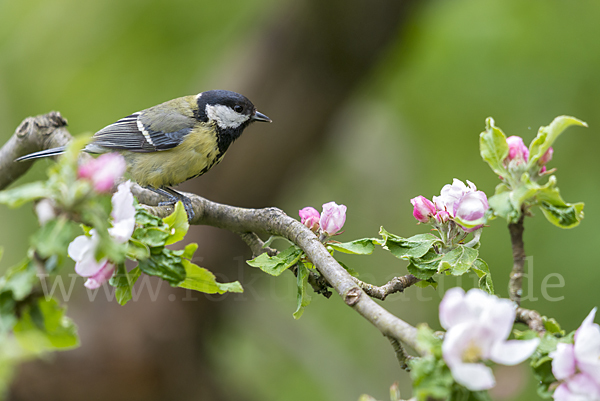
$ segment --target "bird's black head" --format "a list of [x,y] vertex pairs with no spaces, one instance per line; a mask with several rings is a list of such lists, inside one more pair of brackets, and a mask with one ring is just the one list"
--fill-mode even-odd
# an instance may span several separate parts
[[197,96],[198,112],[198,117],[201,121],[214,124],[217,130],[219,147],[222,152],[226,151],[229,145],[242,134],[243,130],[253,121],[257,121],[272,122],[267,116],[257,111],[252,102],[242,95],[235,92],[224,90],[213,90],[200,93]]

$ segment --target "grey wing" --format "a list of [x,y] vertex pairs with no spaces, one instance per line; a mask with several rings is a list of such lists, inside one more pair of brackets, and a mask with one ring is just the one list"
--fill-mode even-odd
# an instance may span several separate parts
[[92,139],[91,144],[86,147],[86,150],[94,150],[96,146],[112,150],[127,150],[137,152],[152,152],[157,150],[148,140],[138,126],[138,118],[140,113],[138,112],[123,118],[95,133]]
[[[99,131],[94,135],[92,143],[88,147],[92,148],[96,146],[109,149],[120,150],[126,150],[134,152],[151,152],[171,149],[181,143],[184,137],[192,130],[193,122],[187,117],[173,113],[166,113],[162,115],[151,109],[149,109],[123,118]],[[149,114],[154,117],[155,125],[148,123]],[[170,124],[164,125],[167,120]]]

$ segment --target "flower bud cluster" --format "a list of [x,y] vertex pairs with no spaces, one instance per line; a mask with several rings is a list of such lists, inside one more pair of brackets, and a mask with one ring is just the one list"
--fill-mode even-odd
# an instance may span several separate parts
[[[524,172],[529,159],[529,150],[525,145],[522,138],[518,136],[511,136],[506,139],[506,141],[509,148],[509,153],[504,161],[504,165],[509,172],[519,176]],[[540,167],[539,173],[540,175],[546,172],[546,164],[552,159],[553,153],[553,149],[551,146],[538,161],[537,165]]]
[[440,196],[433,196],[433,202],[422,196],[414,197],[411,201],[413,208],[413,215],[419,222],[432,224],[439,229],[456,220],[462,231],[468,233],[482,227],[482,224],[471,226],[468,222],[475,222],[483,218],[489,206],[485,193],[477,190],[476,186],[471,182],[467,180],[468,186],[458,179],[454,179],[452,184],[447,184],[442,188]]
[[300,210],[299,214],[302,223],[314,232],[324,238],[338,234],[339,234],[346,220],[346,211],[347,209],[345,205],[338,205],[334,202],[330,202],[323,205],[323,210],[321,214],[314,207],[306,207]]

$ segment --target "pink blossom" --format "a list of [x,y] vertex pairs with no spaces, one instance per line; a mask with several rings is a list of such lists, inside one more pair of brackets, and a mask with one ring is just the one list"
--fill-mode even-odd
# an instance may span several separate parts
[[334,202],[330,202],[323,205],[323,211],[320,217],[320,221],[319,222],[322,232],[330,236],[334,235],[340,231],[344,224],[346,219],[346,211],[347,209],[345,205],[338,205]]
[[114,267],[105,257],[98,262],[95,256],[100,238],[94,229],[90,231],[91,238],[84,235],[76,237],[69,245],[68,250],[68,254],[76,263],[75,270],[80,276],[88,278],[84,285],[89,288],[97,288],[105,281],[109,279],[114,271]]
[[423,196],[419,196],[409,200],[413,206],[413,215],[419,222],[426,223],[430,220],[429,219],[435,215],[437,211],[435,205]]
[[552,371],[556,379],[563,382],[555,389],[554,399],[560,401],[578,400],[585,401],[600,400],[600,325],[593,323],[597,308],[593,308],[576,332],[574,338],[574,344],[564,343],[559,343],[556,350],[549,354],[552,359]]
[[525,145],[522,138],[518,136],[509,136],[506,140],[509,147],[509,151],[508,160],[511,161],[518,158],[519,161],[526,162],[529,156],[529,150]]
[[[468,186],[461,181],[455,178],[452,184],[447,184],[442,188],[440,196],[434,196],[433,200],[438,211],[445,211],[449,213],[450,217],[456,218],[465,223],[474,222],[484,217],[486,212],[489,207],[485,193],[477,190],[476,185],[467,180]],[[483,226],[481,224],[474,227],[462,227],[467,232],[471,232]],[[435,220],[442,220],[443,216],[441,216]]]
[[509,300],[497,298],[478,289],[471,289],[467,294],[460,288],[453,288],[447,291],[440,305],[440,322],[447,330],[442,347],[443,358],[450,369],[455,380],[472,391],[477,391],[492,388],[496,383],[491,369],[483,363],[487,360],[506,365],[515,365],[527,359],[535,350],[539,343],[539,339],[535,339],[523,341],[507,339],[511,332],[515,317],[515,310],[513,305]]
[[311,207],[306,207],[298,211],[301,219],[301,223],[303,224],[313,231],[315,231],[319,228],[319,224],[320,214],[315,208]]
[[108,153],[102,155],[95,159],[92,159],[78,168],[78,177],[90,180],[92,183],[95,190],[99,192],[108,192],[112,189],[116,182],[124,173],[126,169],[126,165],[124,157],[117,153]]

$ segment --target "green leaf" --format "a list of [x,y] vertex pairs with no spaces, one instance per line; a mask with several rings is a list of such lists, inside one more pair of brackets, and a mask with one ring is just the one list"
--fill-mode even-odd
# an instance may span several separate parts
[[[435,289],[437,289],[438,283],[432,278],[428,278],[430,279],[425,279],[417,282],[416,284],[415,282],[415,286],[421,288],[425,288],[430,286],[434,288]],[[429,272],[431,271],[426,271]]]
[[162,249],[159,253],[151,255],[151,257],[147,259],[139,261],[139,268],[146,274],[159,277],[167,281],[172,285],[175,286],[181,283],[186,277],[186,271],[184,265],[185,260],[178,256],[172,251],[168,249]]
[[297,263],[304,254],[302,250],[296,246],[292,246],[272,257],[265,252],[254,259],[247,261],[248,265],[259,268],[270,275],[277,276],[290,267]]
[[436,244],[440,244],[442,243],[441,239],[431,234],[421,234],[408,238],[403,238],[387,232],[382,226],[379,233],[383,238],[383,247],[388,250],[395,256],[402,259],[415,258],[423,257]]
[[311,298],[310,294],[307,292],[309,271],[303,263],[298,263],[297,280],[297,308],[293,315],[294,319],[299,319],[302,315],[304,311],[304,308],[310,304]]
[[34,301],[24,306],[20,319],[15,325],[13,331],[20,345],[27,350],[34,352],[42,352],[46,350],[63,349],[73,348],[79,346],[79,340],[77,334],[77,329],[74,323],[64,315],[66,309],[61,307],[55,299],[38,298]]
[[410,262],[420,269],[427,270],[431,270],[437,273],[440,266],[440,262],[441,262],[444,255],[438,255],[435,251],[431,250],[426,254],[419,258],[409,258]]
[[141,269],[137,267],[128,272],[124,264],[119,264],[115,273],[110,280],[110,285],[116,287],[115,294],[117,302],[121,305],[125,305],[128,301],[132,299],[132,289],[135,283],[141,274]]
[[183,239],[188,231],[189,227],[188,217],[182,202],[180,201],[175,204],[175,208],[173,213],[163,219],[163,223],[167,224],[170,230],[168,239],[166,241],[165,245],[169,245],[179,241]]
[[31,293],[32,289],[39,281],[39,279],[36,274],[37,272],[35,265],[30,259],[26,258],[18,264],[10,268],[5,272],[4,276],[0,277],[0,292],[11,292],[13,300],[20,301],[24,299]]
[[563,335],[564,337],[565,331],[561,329],[560,324],[553,318],[549,318],[543,315],[542,319],[545,328],[548,333],[555,334]]
[[140,260],[147,259],[150,255],[150,250],[148,246],[140,241],[132,238],[127,242],[127,252],[126,256],[132,260]]
[[492,295],[494,294],[494,287],[489,267],[486,262],[479,258],[472,263],[471,269],[478,275],[479,279],[479,288],[483,290]]
[[185,246],[183,254],[181,256],[184,258],[191,260],[193,257],[198,247],[198,243],[190,243]]
[[161,247],[166,244],[167,240],[170,236],[169,231],[162,228],[156,227],[149,227],[145,228],[141,227],[142,228],[138,228],[134,231],[133,238],[151,247]]
[[53,255],[57,255],[61,257],[67,257],[67,247],[80,232],[79,225],[63,216],[57,218],[49,221],[45,224],[32,236],[31,241],[32,245],[42,258],[47,258]]
[[16,323],[17,319],[15,312],[16,302],[14,298],[12,297],[12,293],[8,291],[0,291],[0,336],[4,335],[11,330]]
[[587,127],[586,123],[573,117],[567,116],[560,116],[555,118],[549,126],[541,126],[537,135],[530,144],[529,151],[529,156],[528,169],[532,168],[539,169],[537,166],[538,161],[552,145],[560,134],[567,128],[573,125]]
[[505,134],[498,128],[494,125],[494,121],[490,116],[486,120],[486,130],[480,134],[480,153],[483,160],[487,162],[493,171],[500,176],[508,177],[508,173],[503,164],[504,159],[508,156],[509,150]]
[[444,255],[440,263],[439,272],[449,270],[452,275],[458,276],[467,272],[471,267],[473,263],[477,258],[478,254],[478,250],[461,245],[457,245],[457,247]]
[[434,270],[422,269],[418,267],[412,263],[408,263],[410,264],[407,267],[408,272],[418,278],[422,280],[427,280],[432,278],[437,272],[437,270]]
[[8,190],[0,191],[0,204],[5,204],[11,208],[19,207],[28,202],[46,197],[49,195],[49,190],[45,182],[33,182],[15,187]]
[[238,281],[227,283],[218,283],[213,273],[204,268],[202,268],[186,259],[184,259],[183,264],[185,268],[186,276],[185,280],[177,286],[179,287],[193,290],[205,293],[212,294],[216,293],[221,294],[228,292],[242,293],[243,289]]
[[328,245],[335,250],[344,253],[358,255],[367,255],[372,253],[374,249],[373,239],[369,238],[363,238],[365,239],[360,239],[349,242],[343,243],[328,243]]
[[135,214],[136,223],[144,227],[161,227],[166,226],[162,219],[150,213],[144,209],[140,204],[135,205],[136,211],[136,216]]
[[422,357],[411,359],[409,365],[411,369],[410,374],[413,384],[413,395],[417,400],[422,401],[433,399],[447,399],[451,392],[454,381],[449,369],[445,364],[442,358],[442,341],[426,324],[422,324],[417,327],[417,343],[419,347],[426,355]]

